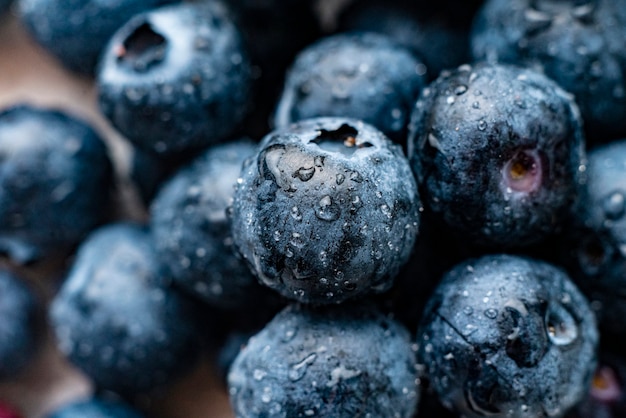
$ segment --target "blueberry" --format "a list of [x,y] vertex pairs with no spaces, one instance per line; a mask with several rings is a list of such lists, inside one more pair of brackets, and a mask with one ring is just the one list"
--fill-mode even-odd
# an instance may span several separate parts
[[594,316],[586,300],[563,271],[547,263],[526,258],[504,255],[493,255],[461,263],[447,273],[428,303],[418,334],[418,359],[431,386],[445,405],[469,418],[489,416],[498,417],[559,417],[584,398],[595,368],[598,337]]
[[260,332],[251,339],[235,360],[228,377],[231,402],[237,418],[258,417],[289,417],[330,416],[338,418],[360,416],[410,418],[415,412],[419,394],[414,352],[407,331],[397,323],[368,306],[332,306],[321,311],[292,304],[281,312]]
[[236,246],[260,280],[286,297],[313,303],[336,303],[373,291],[381,292],[389,288],[396,273],[409,256],[418,232],[420,203],[415,184],[408,163],[399,146],[394,144],[375,128],[358,120],[342,118],[316,118],[268,134],[263,140],[257,154],[245,162],[235,195],[232,210],[233,238]]
[[234,132],[243,118],[249,98],[250,68],[240,35],[228,12],[221,3],[212,1],[201,4],[182,4],[165,7],[136,16],[116,32],[104,52],[97,76],[100,108],[116,128],[136,146],[150,152],[160,154],[175,154],[205,147],[223,139]]
[[92,398],[91,399],[78,401],[64,406],[47,416],[47,418],[142,418],[142,414],[123,403],[106,399]]
[[158,274],[157,255],[153,247],[151,237],[147,230],[135,224],[112,224],[93,233],[81,246],[71,271],[52,304],[50,315],[60,348],[70,361],[90,377],[99,389],[111,391],[127,397],[153,390],[170,382],[194,363],[197,350],[197,338],[193,318],[195,309],[173,289],[167,287],[167,280]]
[[401,0],[394,1],[368,0],[354,2],[340,15],[340,26],[342,30],[357,31],[370,31],[385,34],[423,59],[428,71],[429,78],[436,78],[442,70],[455,68],[468,61],[470,57],[469,38],[469,28],[458,24],[450,18],[450,14],[435,10],[431,10],[430,5],[412,3]]
[[24,106],[19,106],[0,112],[0,254],[7,255],[17,263],[26,263],[43,258],[55,251],[69,249],[78,243],[86,234],[103,221],[109,200],[112,183],[112,168],[105,145],[92,128],[81,121],[61,112]]
[[532,67],[540,70],[560,84],[564,89],[574,94],[581,111],[589,138],[594,140],[616,138],[626,135],[626,120],[622,117],[626,112],[626,53],[623,47],[626,37],[626,0],[582,0],[568,1],[546,0],[489,0],[476,19],[472,40],[473,55],[477,59],[495,60]]
[[626,363],[622,354],[617,355],[606,351],[601,351],[599,364],[594,374],[591,386],[584,401],[575,407],[573,411],[566,416],[566,418],[616,418],[626,416],[626,397],[624,389],[624,383],[626,380]]
[[151,226],[157,253],[164,273],[184,288],[215,307],[245,309],[255,300],[261,297],[266,289],[261,287],[248,268],[234,252],[226,210],[232,200],[236,183],[244,160],[256,152],[256,144],[242,140],[210,148],[189,165],[181,170],[162,187],[151,208]]
[[626,290],[626,188],[626,140],[621,140],[592,149],[589,153],[587,171],[588,178],[586,192],[583,196],[580,210],[576,212],[576,221],[577,229],[573,228],[566,245],[569,258],[565,260],[568,264],[572,275],[580,287],[594,303],[598,315],[601,328],[622,335],[626,330],[624,319],[626,312],[623,295]]
[[384,35],[369,33],[335,35],[321,40],[299,53],[287,76],[284,89],[275,114],[275,126],[283,127],[300,120],[322,116],[350,117],[362,120],[375,126],[394,141],[405,144],[408,122],[413,104],[425,82],[426,67],[407,50]]
[[531,70],[502,65],[479,64],[473,67],[465,65],[452,72],[443,74],[422,92],[413,112],[409,142],[409,157],[428,207],[469,241],[485,245],[512,248],[535,243],[558,231],[582,189],[585,164],[584,137],[577,108],[571,96],[546,77]]
[[93,74],[101,52],[109,39],[118,28],[134,15],[161,5],[174,2],[174,0],[120,0],[113,2],[103,2],[99,0],[19,0],[19,14],[26,27],[37,42],[57,58],[70,70],[85,74]]
[[39,331],[37,322],[38,304],[35,296],[22,280],[6,270],[0,269],[0,380],[12,378],[26,366],[33,357],[38,344],[37,332]]

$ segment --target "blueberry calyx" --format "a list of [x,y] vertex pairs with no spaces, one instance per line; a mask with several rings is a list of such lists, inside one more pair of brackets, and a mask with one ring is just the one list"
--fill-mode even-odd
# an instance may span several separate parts
[[327,130],[321,129],[319,135],[310,141],[316,144],[321,148],[327,151],[340,153],[346,156],[350,156],[359,149],[364,148],[368,148],[374,146],[371,142],[359,142],[357,129],[347,124],[343,124],[338,129],[329,131]]
[[539,154],[536,150],[520,150],[510,160],[505,163],[502,174],[505,186],[515,192],[530,193],[537,191],[541,186],[543,174],[541,160]]
[[117,48],[116,53],[118,62],[123,63],[131,67],[134,71],[141,72],[145,72],[151,67],[160,63],[165,59],[167,43],[166,38],[156,32],[148,22],[144,22],[135,29]]

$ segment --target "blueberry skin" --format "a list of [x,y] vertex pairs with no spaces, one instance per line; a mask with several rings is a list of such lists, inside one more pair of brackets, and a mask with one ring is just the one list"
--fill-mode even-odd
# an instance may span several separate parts
[[357,120],[342,118],[315,118],[269,133],[263,140],[256,155],[245,162],[235,193],[232,209],[232,228],[234,243],[261,282],[285,296],[303,302],[324,304],[337,303],[372,291],[381,292],[388,289],[402,264],[408,259],[418,232],[420,203],[414,179],[401,149],[373,127]]
[[69,249],[75,245],[105,218],[113,180],[112,168],[105,145],[93,129],[85,123],[59,111],[35,108],[27,106],[18,106],[0,112],[0,252],[19,264],[35,261],[61,249]]
[[623,293],[626,288],[626,213],[626,140],[620,140],[591,149],[588,155],[587,175],[588,179],[580,210],[576,212],[576,223],[570,234],[566,244],[568,258],[566,260],[573,278],[587,296],[592,301],[602,329],[622,335],[626,330],[624,319],[626,312]]
[[497,60],[535,68],[542,71],[568,91],[575,95],[582,114],[589,139],[595,141],[616,138],[626,135],[626,122],[623,117],[626,112],[626,53],[623,48],[626,37],[626,0],[588,0],[566,1],[542,0],[489,0],[476,18],[471,41],[474,59]]
[[37,321],[38,303],[33,293],[20,279],[10,272],[2,269],[0,275],[0,380],[12,378],[26,366],[32,358],[38,345],[37,330]]
[[[624,390],[624,384],[626,377],[626,362],[622,353],[616,354],[601,350],[599,363],[593,378],[591,386],[584,401],[580,403],[569,413],[566,416],[566,418],[617,418],[626,416],[626,394]],[[603,335],[603,345],[604,343],[604,333]]]
[[80,401],[64,406],[47,416],[47,418],[141,418],[144,416],[125,404],[104,399],[93,398],[86,400]]
[[242,47],[241,37],[228,12],[221,3],[213,1],[202,4],[183,4],[168,6],[136,16],[116,32],[106,48],[97,75],[100,108],[114,126],[136,146],[152,153],[168,155],[204,148],[221,140],[234,132],[245,115],[251,82],[249,61]]
[[75,262],[66,280],[52,303],[50,315],[60,349],[70,361],[90,377],[98,388],[131,397],[164,386],[192,365],[197,355],[197,335],[193,320],[194,308],[173,289],[167,287],[167,280],[158,274],[157,256],[149,232],[136,224],[111,224],[95,232],[81,245]]
[[274,123],[275,127],[285,127],[294,122],[315,117],[326,116],[349,117],[362,120],[375,126],[391,139],[402,144],[406,142],[407,128],[412,107],[425,82],[426,66],[403,47],[384,35],[369,33],[338,34],[322,39],[299,53],[286,78],[284,89],[275,114]]
[[19,0],[19,16],[27,29],[37,42],[61,61],[63,65],[72,71],[88,75],[93,75],[100,55],[106,44],[115,31],[134,15],[175,1],[173,0],[120,0],[113,2],[105,2],[98,0]]
[[452,72],[443,74],[422,92],[413,112],[409,138],[409,157],[427,206],[453,228],[463,234],[467,241],[500,248],[519,247],[535,243],[558,231],[577,199],[585,179],[584,174],[585,163],[584,136],[578,111],[570,95],[544,76],[531,70],[509,66],[484,64],[465,65]]
[[340,14],[340,28],[344,31],[369,31],[383,34],[388,36],[401,45],[412,51],[415,56],[423,60],[428,71],[427,75],[429,79],[435,79],[442,70],[454,68],[470,60],[469,33],[469,28],[455,24],[450,18],[450,14],[427,10],[426,4],[414,4],[401,0],[396,1],[362,0],[353,3]]
[[237,357],[228,376],[231,404],[237,418],[330,416],[338,418],[359,416],[409,418],[415,413],[419,395],[415,358],[408,333],[402,326],[368,306],[333,306],[318,310],[295,304],[284,309],[260,332],[252,337]]
[[240,174],[243,161],[255,153],[257,145],[247,139],[209,148],[189,165],[181,170],[162,187],[151,208],[151,230],[163,273],[188,291],[215,307],[246,309],[254,301],[264,295],[265,288],[260,285],[247,266],[235,252],[232,243],[230,223],[226,211],[232,201],[236,182]]
[[444,405],[470,418],[489,416],[513,418],[520,417],[559,417],[584,398],[596,365],[596,350],[598,338],[594,315],[584,297],[563,271],[547,263],[517,256],[491,255],[461,263],[447,273],[428,303],[418,334],[418,360],[430,384]]

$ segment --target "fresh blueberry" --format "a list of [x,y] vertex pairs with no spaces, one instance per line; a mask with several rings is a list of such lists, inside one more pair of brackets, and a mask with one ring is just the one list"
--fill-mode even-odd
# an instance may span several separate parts
[[626,313],[626,307],[624,295],[626,291],[626,215],[626,149],[626,140],[621,140],[592,149],[589,153],[586,173],[588,177],[586,192],[583,196],[579,211],[575,213],[577,226],[567,240],[566,249],[569,257],[566,261],[573,277],[592,302],[598,316],[601,328],[620,335],[626,332],[624,320]]
[[369,31],[385,34],[424,60],[430,78],[436,78],[442,70],[455,68],[468,61],[470,57],[469,36],[469,28],[455,24],[450,18],[450,14],[432,10],[423,4],[412,3],[401,0],[363,0],[354,2],[341,13],[340,20],[340,26],[343,30],[356,31]]
[[418,334],[418,360],[426,377],[444,405],[470,418],[481,417],[560,417],[585,397],[595,368],[598,337],[594,316],[586,300],[564,272],[548,263],[520,257],[501,255],[492,255],[459,264],[445,275],[428,304]]
[[81,121],[61,112],[23,106],[19,106],[0,112],[0,255],[7,255],[16,263],[27,263],[44,257],[55,251],[69,249],[75,245],[91,230],[103,221],[108,206],[112,181],[112,168],[105,145],[93,129]]
[[263,417],[268,418],[321,416],[338,418],[364,416],[375,418],[412,418],[418,402],[419,389],[415,364],[415,354],[407,331],[397,323],[369,306],[334,306],[319,310],[292,304],[281,312],[259,333],[251,339],[235,360],[228,377],[231,402],[237,418]]
[[46,417],[47,418],[141,418],[144,416],[126,404],[119,402],[105,399],[95,398],[79,401],[65,405]]
[[19,0],[19,7],[20,16],[26,27],[38,43],[55,56],[70,70],[88,75],[93,74],[101,52],[114,32],[133,16],[146,10],[152,9],[175,0],[120,0],[113,2],[105,2],[98,0]]
[[172,278],[179,285],[214,307],[246,309],[250,304],[264,295],[265,288],[261,286],[245,264],[235,253],[232,243],[230,224],[226,211],[232,201],[236,182],[240,174],[243,161],[255,153],[257,144],[246,140],[242,140],[210,148],[190,164],[179,172],[162,187],[151,208],[151,228],[160,264],[165,275]]
[[106,48],[97,75],[100,108],[116,128],[136,146],[150,152],[160,154],[174,154],[205,147],[223,139],[234,132],[243,118],[249,98],[250,68],[239,33],[225,7],[216,0],[200,4],[183,4],[168,6],[136,16],[117,31]]
[[391,139],[402,144],[406,142],[407,127],[412,107],[425,81],[426,66],[406,49],[385,36],[372,33],[355,33],[351,34],[338,34],[321,40],[299,53],[287,76],[284,89],[276,111],[274,123],[276,127],[284,127],[294,122],[320,116],[349,117],[362,120],[375,126]]
[[37,339],[38,326],[37,321],[38,303],[32,291],[17,277],[8,271],[0,268],[0,380],[12,378],[27,365],[32,358],[37,347]]
[[531,70],[502,65],[479,64],[473,67],[465,65],[452,72],[445,73],[423,91],[414,109],[409,140],[409,158],[428,207],[469,241],[485,245],[511,248],[535,243],[558,231],[582,189],[585,165],[584,138],[578,110],[571,96],[546,77]]
[[532,67],[540,70],[560,84],[564,89],[574,94],[581,111],[590,140],[617,138],[626,135],[626,120],[623,116],[626,112],[626,52],[623,47],[626,37],[626,0],[580,0],[570,1],[548,0],[489,0],[476,19],[472,40],[472,52],[476,59],[494,60]]
[[51,306],[51,319],[61,350],[71,362],[88,375],[99,389],[111,391],[127,397],[151,391],[170,382],[194,363],[198,347],[193,316],[196,310],[173,289],[167,287],[167,280],[158,274],[158,260],[148,230],[133,224],[112,224],[95,232],[81,245],[74,265]]
[[408,259],[418,232],[420,203],[414,179],[407,161],[399,145],[394,144],[375,128],[358,120],[342,118],[316,118],[268,134],[263,140],[257,154],[245,162],[235,193],[232,211],[233,238],[238,249],[260,280],[286,297],[313,303],[336,303],[373,291],[380,292],[388,289],[401,266]]
[[618,418],[626,416],[626,395],[624,389],[624,385],[626,381],[626,362],[622,353],[618,355],[607,352],[601,352],[599,364],[592,379],[591,386],[584,401],[579,404],[566,418]]

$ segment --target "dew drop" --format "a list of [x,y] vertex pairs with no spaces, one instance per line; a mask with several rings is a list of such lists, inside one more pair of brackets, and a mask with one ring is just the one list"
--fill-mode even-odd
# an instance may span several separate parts
[[293,177],[296,177],[303,182],[306,182],[310,180],[313,176],[315,172],[315,167],[300,167],[293,175]]
[[480,131],[484,131],[485,130],[487,126],[487,122],[483,119],[481,119],[478,123],[478,128]]
[[497,317],[498,313],[499,312],[495,309],[492,308],[485,310],[484,313],[485,316],[490,319],[494,319]]
[[326,195],[320,199],[316,208],[315,213],[318,218],[325,221],[333,221],[337,220],[340,216],[341,212],[339,206],[333,202],[330,196]]

